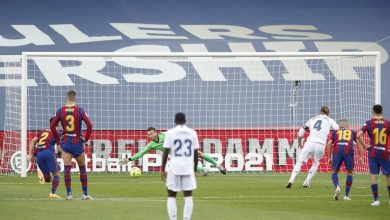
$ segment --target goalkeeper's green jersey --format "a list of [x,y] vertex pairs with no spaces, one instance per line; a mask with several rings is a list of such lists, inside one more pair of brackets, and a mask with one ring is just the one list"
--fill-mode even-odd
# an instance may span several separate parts
[[147,145],[142,151],[140,151],[136,154],[131,157],[132,162],[133,161],[136,160],[140,158],[151,150],[156,150],[163,151],[163,146],[165,135],[165,133],[160,133],[157,135],[157,139],[156,141],[152,141],[149,143]]

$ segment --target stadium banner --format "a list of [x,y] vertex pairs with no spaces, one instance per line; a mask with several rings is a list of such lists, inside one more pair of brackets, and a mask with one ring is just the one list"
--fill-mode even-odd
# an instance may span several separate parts
[[[299,155],[301,151],[298,146],[296,136],[298,131],[289,129],[250,129],[232,130],[198,130],[199,139],[202,152],[210,154],[220,163],[221,163],[231,172],[288,172],[292,170],[296,159]],[[121,158],[129,157],[143,149],[147,143],[146,131],[135,130],[137,131],[94,131],[90,141],[86,144],[85,148],[88,171],[93,172],[127,172],[133,165],[141,168],[143,172],[151,172],[160,170],[161,162],[161,152],[156,152],[152,151],[145,155],[141,158],[125,166],[119,166],[118,163]],[[10,163],[13,169],[17,169],[20,160],[17,159],[21,152],[1,152],[5,154],[12,154]],[[329,172],[330,168],[326,163],[327,159],[326,154],[320,164],[318,172]],[[311,167],[311,159],[302,168],[303,173]],[[203,161],[203,165],[211,168],[210,171],[218,171],[216,167],[211,167],[209,163]],[[37,133],[31,130],[28,135],[30,141]],[[34,172],[37,166],[31,163],[29,172]],[[74,160],[72,172],[77,172],[78,168]],[[63,164],[62,159],[58,159],[61,171],[63,171]],[[4,133],[0,131],[0,139],[3,139]]]

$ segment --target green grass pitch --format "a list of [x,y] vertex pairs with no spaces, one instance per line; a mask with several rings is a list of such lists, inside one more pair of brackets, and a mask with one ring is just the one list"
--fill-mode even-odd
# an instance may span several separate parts
[[[330,179],[330,174],[316,174],[310,189],[305,189],[300,186],[306,175],[299,175],[295,184],[291,190],[283,188],[290,175],[286,174],[262,173],[264,174],[229,174],[225,176],[218,174],[211,174],[207,177],[197,176],[198,188],[194,194],[194,206],[193,219],[221,219],[225,220],[268,219],[288,220],[299,219],[338,219],[342,220],[349,219],[390,219],[390,211],[385,179],[382,175],[379,182],[381,207],[370,207],[372,199],[368,175],[355,175],[354,181],[351,191],[352,201],[334,201],[333,197],[334,189]],[[139,179],[134,179],[125,174],[89,174],[89,190],[95,201],[80,201],[81,189],[78,174],[72,175],[73,192],[75,199],[71,201],[61,200],[47,200],[51,184],[39,185],[35,174],[25,178],[0,176],[0,219],[68,219],[149,219],[168,219],[166,208],[166,192],[158,174],[143,174]],[[178,199],[178,219],[182,218],[183,199],[181,193]],[[65,190],[62,175],[58,195],[65,196]],[[344,191],[345,175],[340,175],[340,182]]]

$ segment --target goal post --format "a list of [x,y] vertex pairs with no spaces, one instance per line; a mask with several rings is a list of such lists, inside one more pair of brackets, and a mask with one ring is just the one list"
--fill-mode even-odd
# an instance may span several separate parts
[[[89,160],[89,169],[94,172],[128,172],[129,166],[120,167],[116,164],[120,158],[133,155],[143,149],[149,141],[146,132],[146,127],[156,127],[159,132],[173,127],[173,117],[175,112],[183,111],[187,114],[188,125],[198,131],[201,143],[201,149],[212,156],[217,162],[226,166],[230,172],[290,172],[300,151],[297,147],[296,135],[299,128],[307,120],[319,112],[321,105],[330,105],[331,117],[337,120],[345,117],[349,119],[353,129],[358,129],[370,116],[370,110],[373,104],[380,103],[380,52],[260,52],[256,53],[232,52],[189,53],[185,52],[160,53],[104,52],[24,52],[21,57],[20,120],[22,176],[26,176],[28,169],[26,157],[28,142],[37,130],[48,127],[48,120],[63,103],[67,90],[76,89],[78,103],[87,111],[94,125],[93,136],[85,149]],[[158,152],[151,152],[132,164],[141,168],[144,172],[157,171],[161,161]],[[326,172],[330,169],[322,159],[319,171]],[[367,172],[367,160],[364,166],[357,166],[357,172]],[[215,167],[202,160],[204,166],[211,167],[210,171],[217,171]],[[296,87],[296,81],[300,82],[300,87]],[[32,80],[36,83],[30,86]]]

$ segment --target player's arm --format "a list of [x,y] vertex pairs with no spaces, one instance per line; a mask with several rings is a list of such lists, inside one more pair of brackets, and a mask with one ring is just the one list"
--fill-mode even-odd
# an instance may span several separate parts
[[302,127],[301,127],[298,133],[298,145],[301,149],[303,146],[302,139],[305,132],[305,131],[309,130],[309,125],[310,121],[309,121]]
[[194,140],[195,138],[194,142],[195,140],[194,153],[194,170],[195,172],[197,171],[197,167],[199,155],[200,150],[199,152],[199,148],[200,149],[198,136],[196,132],[194,132],[194,138],[195,136]]
[[56,128],[58,124],[58,123],[60,120],[59,114],[60,110],[58,110],[54,118],[50,124],[50,129],[56,141],[56,143],[59,147],[60,145],[60,137],[58,133]]
[[196,148],[194,151],[194,172],[198,171],[197,170],[198,158],[199,158],[198,151]]
[[361,164],[363,163],[363,154],[364,142],[362,146],[362,142],[358,141],[355,135],[355,140],[354,140],[356,143],[358,151],[358,163]]
[[165,182],[166,178],[166,171],[165,173],[166,165],[168,160],[168,156],[170,152],[171,148],[170,143],[170,136],[167,134],[165,137],[163,145],[164,151],[163,149],[162,164],[160,170],[160,175],[162,180]]
[[38,141],[38,137],[35,137],[30,141],[29,146],[29,156],[28,161],[31,161],[34,156],[33,154],[35,147],[35,146]]
[[132,161],[136,160],[140,158],[147,153],[152,149],[152,144],[153,146],[152,142],[150,143],[141,151],[140,151],[131,157],[127,159],[126,158],[121,160],[119,163],[119,165],[124,165],[131,161]]
[[363,151],[363,149],[368,149],[365,144],[363,140],[363,136],[364,134],[367,130],[367,124],[366,124],[358,131],[356,136],[357,142],[358,151]]
[[328,142],[327,147],[327,151],[328,165],[331,165],[332,163],[331,155],[331,151],[333,143],[333,139],[330,139]]
[[82,115],[81,113],[82,119],[85,123],[87,127],[87,129],[85,137],[83,137],[84,142],[87,142],[89,140],[92,130],[92,124],[90,120],[85,111],[82,111]]

